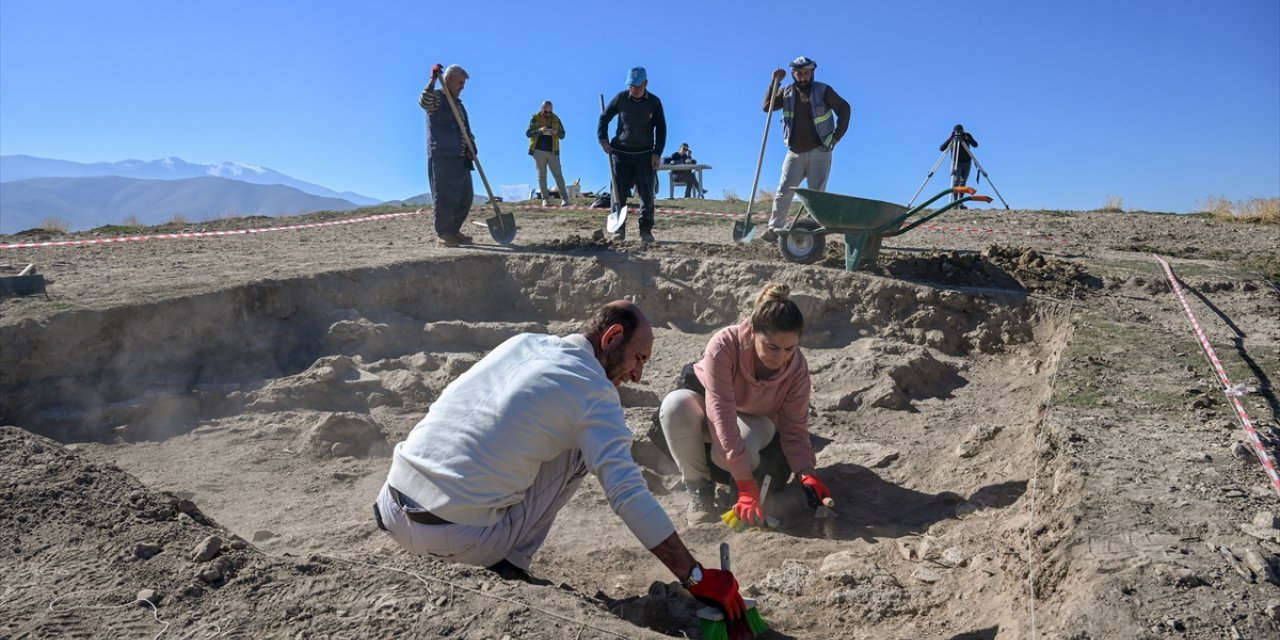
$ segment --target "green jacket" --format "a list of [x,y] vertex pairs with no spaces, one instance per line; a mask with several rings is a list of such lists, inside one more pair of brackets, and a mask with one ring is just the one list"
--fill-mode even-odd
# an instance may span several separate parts
[[559,155],[559,141],[565,137],[565,130],[559,117],[553,113],[548,117],[543,115],[543,111],[539,110],[532,115],[526,134],[530,139],[529,150],[530,156],[534,152],[538,139],[542,135],[539,130],[543,127],[550,127],[555,131],[555,135],[551,136],[552,142],[552,151],[554,155]]

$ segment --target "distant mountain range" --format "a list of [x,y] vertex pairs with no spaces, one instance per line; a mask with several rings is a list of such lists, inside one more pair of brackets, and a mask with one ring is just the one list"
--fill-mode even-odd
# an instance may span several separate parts
[[256,184],[281,185],[292,187],[304,193],[323,197],[340,198],[361,206],[379,204],[379,200],[351,192],[336,192],[325,187],[300,180],[264,167],[235,162],[225,162],[214,165],[192,164],[175,157],[151,161],[127,160],[116,162],[83,163],[21,155],[2,155],[0,159],[0,184],[33,178],[118,176],[143,180],[170,180],[205,177],[216,177]]
[[3,183],[0,187],[0,234],[9,234],[43,226],[44,219],[53,218],[63,221],[70,231],[79,231],[109,224],[121,224],[130,216],[143,225],[163,224],[179,216],[192,223],[222,216],[275,215],[291,215],[323,210],[348,210],[357,208],[356,204],[341,198],[315,196],[287,186],[255,184],[223,178],[209,177],[163,180],[143,180],[113,176],[91,177],[35,178]]
[[193,223],[217,216],[289,215],[321,210],[347,210],[380,203],[376,199],[350,192],[340,193],[263,167],[233,162],[210,165],[193,164],[174,157],[153,161],[127,160],[119,162],[82,163],[20,155],[0,155],[0,233],[8,234],[42,226],[44,219],[57,218],[73,232],[108,224],[119,224],[131,215],[144,225],[159,224],[180,216]]

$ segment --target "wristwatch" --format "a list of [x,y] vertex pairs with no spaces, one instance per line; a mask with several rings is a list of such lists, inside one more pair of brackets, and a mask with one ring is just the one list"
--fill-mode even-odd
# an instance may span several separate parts
[[689,574],[680,584],[686,589],[690,589],[694,587],[703,580],[703,573],[700,565],[695,564],[695,565]]

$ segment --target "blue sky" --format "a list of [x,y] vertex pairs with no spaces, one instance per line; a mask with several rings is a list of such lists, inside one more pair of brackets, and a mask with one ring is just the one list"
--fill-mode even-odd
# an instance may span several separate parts
[[[714,169],[705,174],[711,196],[750,191],[765,120],[759,106],[773,69],[802,54],[818,60],[817,79],[835,87],[853,106],[852,129],[836,151],[829,191],[906,203],[939,158],[938,146],[957,122],[978,138],[977,158],[1012,208],[1086,210],[1119,195],[1127,208],[1188,213],[1213,194],[1235,199],[1280,196],[1280,4],[1274,0],[1168,1],[818,3],[812,11],[776,2],[607,3],[603,2],[396,2],[373,0],[357,3],[2,0],[0,4],[0,152],[88,162],[175,157],[198,163],[236,161],[265,166],[297,178],[382,199],[403,198],[426,191],[423,111],[415,104],[433,62],[462,64],[473,76],[462,96],[473,120],[483,166],[493,186],[536,182],[523,129],[543,99],[552,99],[568,130],[562,155],[566,177],[592,190],[608,187],[608,164],[594,137],[600,95],[621,91],[628,66],[647,66],[651,91],[664,101],[670,130],[667,153],[682,141]],[[775,119],[760,180],[761,188],[774,189],[785,149]],[[946,187],[945,164],[925,191]]]

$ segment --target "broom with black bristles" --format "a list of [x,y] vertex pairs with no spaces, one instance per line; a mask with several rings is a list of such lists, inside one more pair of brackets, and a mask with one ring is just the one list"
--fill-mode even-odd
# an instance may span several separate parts
[[[745,611],[742,619],[732,623],[727,622],[723,613],[715,607],[704,607],[697,612],[700,630],[704,640],[750,640],[769,630],[769,626],[758,610],[755,600],[750,598],[743,598]],[[720,569],[726,572],[730,572],[729,544],[723,541],[720,546]]]

